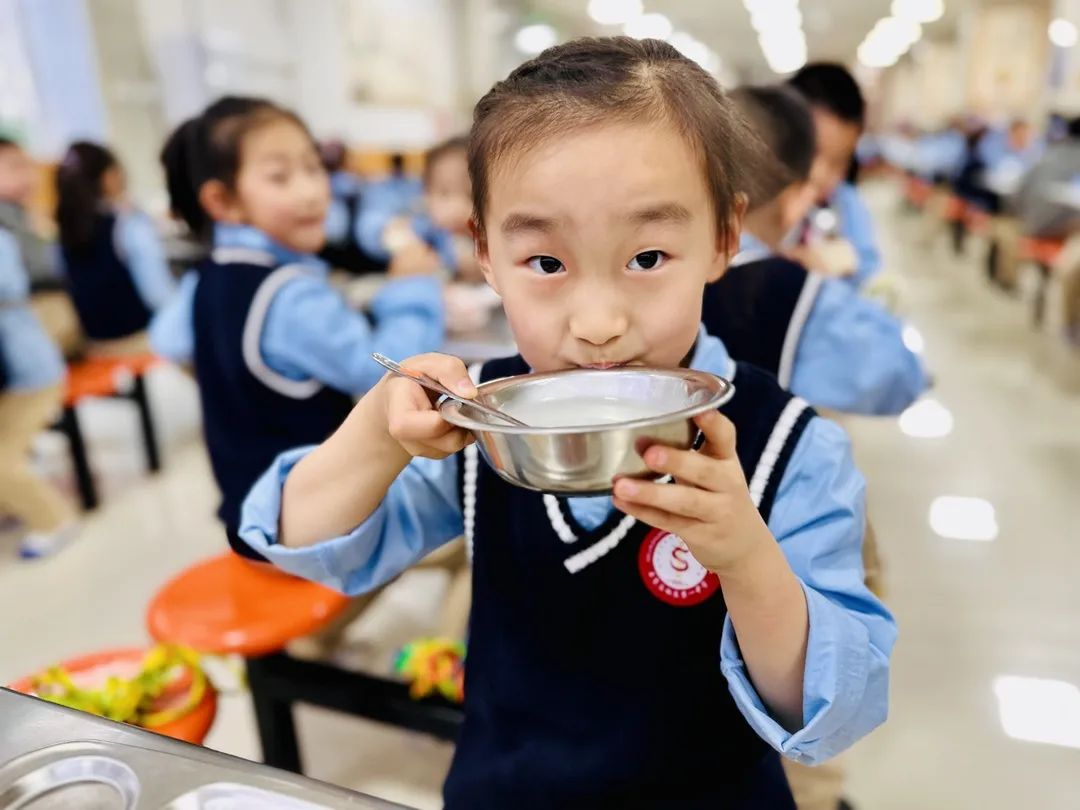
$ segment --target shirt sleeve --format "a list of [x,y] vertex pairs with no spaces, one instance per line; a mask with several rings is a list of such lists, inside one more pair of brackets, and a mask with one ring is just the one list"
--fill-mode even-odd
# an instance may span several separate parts
[[177,290],[167,303],[156,312],[149,327],[149,339],[155,353],[176,363],[188,363],[193,360],[194,347],[193,309],[195,292],[198,282],[198,274],[190,270],[181,280]]
[[260,349],[264,360],[271,369],[291,379],[314,379],[346,393],[362,395],[381,378],[384,370],[371,359],[371,353],[378,352],[397,360],[439,349],[444,339],[444,319],[441,286],[436,279],[428,277],[405,278],[388,282],[373,299],[370,307],[375,326],[362,314],[350,308],[344,298],[322,279],[311,276],[302,276],[285,283],[275,295],[268,310],[260,341]]
[[383,243],[383,231],[396,214],[392,208],[382,199],[385,195],[373,189],[365,193],[356,216],[355,229],[356,242],[364,252],[380,261],[389,261],[390,255]]
[[285,481],[292,468],[313,448],[307,447],[283,453],[252,487],[242,507],[240,537],[282,570],[303,578],[318,582],[350,595],[365,593],[391,580],[427,554],[463,533],[463,521],[457,485],[457,464],[455,455],[439,461],[417,458],[395,479],[382,503],[369,518],[348,534],[303,548],[289,548],[278,544],[281,495]]
[[0,304],[24,303],[29,295],[29,281],[21,263],[21,259],[18,244],[14,237],[0,229]]
[[131,273],[134,284],[145,305],[152,311],[156,311],[166,304],[175,290],[175,284],[160,240],[151,219],[139,212],[122,213],[117,219],[116,232],[117,246]]
[[838,190],[836,199],[840,209],[840,226],[842,234],[851,244],[855,250],[858,258],[856,272],[848,281],[858,288],[862,286],[881,270],[882,262],[881,256],[874,230],[872,215],[855,186],[844,184]]
[[821,284],[797,344],[790,383],[791,391],[814,405],[851,413],[871,415],[891,415],[900,413],[927,389],[929,382],[919,357],[909,350],[903,342],[901,323],[876,302],[861,297],[842,280],[824,279]]
[[780,725],[770,714],[751,683],[729,616],[725,621],[721,646],[721,667],[739,710],[764,741],[789,758],[808,765],[819,764],[844,750],[887,719],[889,662],[897,631],[892,615],[865,585],[861,553],[865,527],[865,482],[853,463],[846,434],[835,424],[815,417],[800,438],[780,485],[769,525],[804,590],[809,614],[809,631],[804,674],[802,727],[792,732]]

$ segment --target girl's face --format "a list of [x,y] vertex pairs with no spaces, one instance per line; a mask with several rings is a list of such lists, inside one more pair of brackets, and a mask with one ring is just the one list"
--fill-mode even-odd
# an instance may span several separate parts
[[734,223],[733,244],[720,243],[700,158],[670,125],[651,127],[613,124],[553,139],[492,168],[484,239],[478,243],[478,256],[487,280],[500,293],[522,357],[538,372],[578,367],[606,368],[623,365],[678,366],[691,350],[699,331],[703,286],[721,276],[737,246],[739,221]]
[[467,234],[469,221],[472,214],[472,187],[468,172],[467,155],[464,150],[455,150],[441,156],[430,168],[424,192],[426,208],[434,224],[438,227],[450,232]]
[[241,145],[240,164],[234,191],[225,201],[225,216],[213,216],[217,220],[254,226],[281,245],[296,252],[315,253],[325,244],[324,224],[330,198],[329,181],[311,137],[292,120],[280,119],[259,127],[245,136]]

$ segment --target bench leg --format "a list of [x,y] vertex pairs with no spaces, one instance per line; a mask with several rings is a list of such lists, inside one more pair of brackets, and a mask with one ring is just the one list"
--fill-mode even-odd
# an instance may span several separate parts
[[158,472],[161,468],[159,451],[155,428],[151,414],[144,375],[139,374],[135,378],[134,385],[131,396],[138,408],[139,416],[143,439],[147,468],[151,472]]
[[1037,265],[1039,273],[1039,282],[1034,301],[1033,316],[1033,324],[1037,329],[1043,325],[1045,318],[1046,302],[1048,291],[1050,275],[1050,268],[1040,261]]
[[73,405],[69,405],[64,408],[59,424],[60,429],[67,436],[78,489],[83,508],[87,511],[95,509],[99,502],[93,477],[89,466],[86,448],[76,410]]
[[254,708],[264,763],[268,765],[296,773],[303,773],[291,702],[275,694],[272,686],[263,670],[265,659],[253,658],[247,660],[247,675]]

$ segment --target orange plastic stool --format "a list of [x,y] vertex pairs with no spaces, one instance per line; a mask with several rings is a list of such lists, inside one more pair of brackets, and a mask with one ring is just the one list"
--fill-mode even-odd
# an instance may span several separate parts
[[[198,745],[202,744],[213,723],[216,715],[217,701],[216,691],[211,687],[206,690],[201,702],[191,712],[176,720],[149,730],[176,739]],[[71,659],[60,665],[70,673],[77,673],[119,661],[141,661],[148,650],[140,648],[124,648],[96,653]],[[32,675],[16,681],[9,686],[12,690],[26,694],[34,694],[32,686]]]
[[348,597],[320,585],[287,575],[266,564],[251,563],[230,551],[189,567],[165,584],[152,599],[147,612],[147,624],[151,636],[159,641],[183,644],[202,652],[223,654],[236,653],[248,658],[259,657],[280,650],[291,640],[314,632],[346,608]]
[[954,194],[948,197],[944,212],[944,219],[948,222],[955,223],[964,222],[967,205],[963,199]]
[[984,235],[989,232],[991,218],[988,212],[973,205],[967,205],[964,215],[964,224],[968,232],[974,234]]

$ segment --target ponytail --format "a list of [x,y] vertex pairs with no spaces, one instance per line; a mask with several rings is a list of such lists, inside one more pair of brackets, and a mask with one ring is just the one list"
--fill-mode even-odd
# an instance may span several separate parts
[[79,141],[69,147],[60,164],[56,176],[57,203],[56,216],[61,244],[65,250],[80,254],[88,249],[93,239],[95,222],[103,195],[102,180],[107,170],[119,166],[115,156],[105,147],[92,143]]

